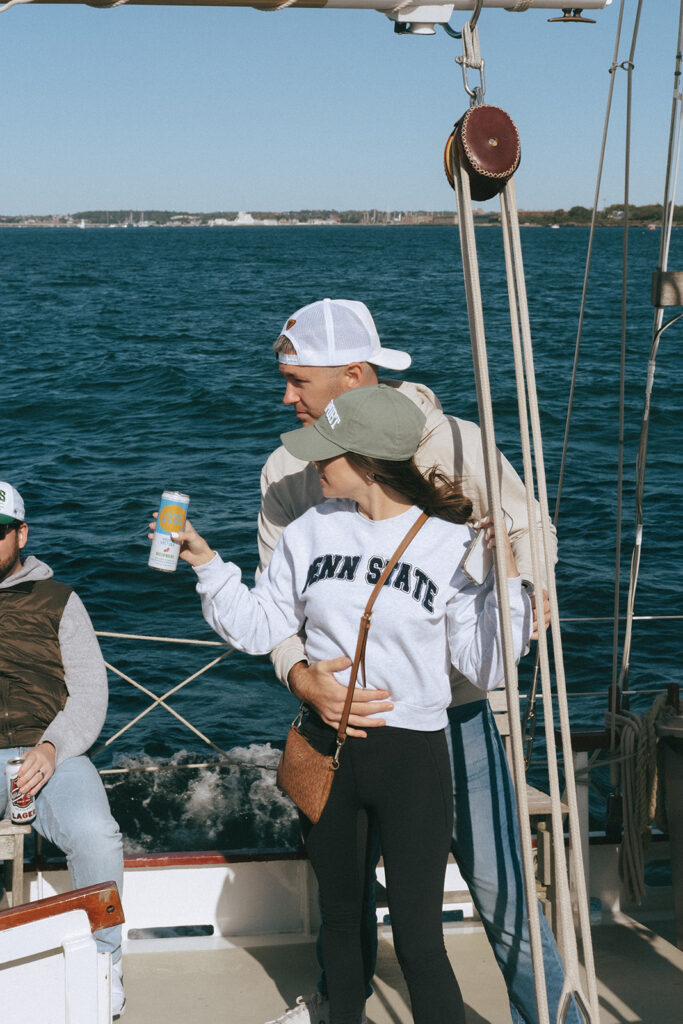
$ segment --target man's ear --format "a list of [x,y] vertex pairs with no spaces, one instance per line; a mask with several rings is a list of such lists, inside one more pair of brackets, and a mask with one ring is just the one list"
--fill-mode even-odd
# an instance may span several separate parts
[[26,523],[22,523],[17,530],[18,547],[22,550],[26,545],[28,538],[28,526]]
[[367,384],[366,375],[366,364],[359,362],[353,362],[344,366],[343,371],[344,390],[350,390]]

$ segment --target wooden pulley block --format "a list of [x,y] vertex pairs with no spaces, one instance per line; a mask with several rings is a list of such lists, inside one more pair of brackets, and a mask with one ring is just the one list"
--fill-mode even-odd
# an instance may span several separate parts
[[477,201],[486,201],[500,192],[518,167],[521,156],[520,140],[515,124],[506,112],[496,106],[478,105],[469,109],[456,123],[447,141],[444,154],[445,172],[450,185],[454,188],[453,160],[469,175],[471,198]]

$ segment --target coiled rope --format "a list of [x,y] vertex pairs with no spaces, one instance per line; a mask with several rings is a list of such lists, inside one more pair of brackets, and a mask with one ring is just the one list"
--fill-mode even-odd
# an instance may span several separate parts
[[658,751],[656,726],[675,715],[675,708],[667,702],[666,695],[656,699],[645,715],[639,716],[627,711],[622,711],[614,715],[615,725],[619,732],[621,755],[620,761],[624,819],[623,837],[619,850],[619,872],[628,901],[641,904],[645,895],[644,862],[645,847],[650,837],[650,826],[654,820],[665,831],[666,823],[664,810],[663,779],[658,772]]

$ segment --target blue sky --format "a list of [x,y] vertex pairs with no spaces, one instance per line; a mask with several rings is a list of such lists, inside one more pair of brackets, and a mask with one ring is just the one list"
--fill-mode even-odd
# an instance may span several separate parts
[[[460,70],[453,61],[461,46],[440,30],[435,37],[396,36],[388,19],[374,11],[288,10],[268,14],[249,9],[124,7],[101,11],[82,6],[26,5],[0,15],[0,62],[3,84],[1,130],[5,157],[0,168],[0,213],[67,213],[85,209],[279,210],[309,208],[447,209],[455,203],[442,171],[442,147],[455,119],[468,108]],[[548,12],[484,10],[478,25],[486,62],[487,102],[504,107],[517,123],[522,141],[522,164],[515,179],[520,208],[535,209],[591,205],[619,4],[617,0],[590,25],[548,25]],[[634,203],[661,202],[672,93],[679,0],[645,0],[636,61],[631,199]],[[620,71],[607,171],[599,203],[619,202],[623,195],[623,115],[626,75]],[[627,15],[620,60],[628,56],[633,16]],[[451,23],[459,28],[466,16],[455,14]]]

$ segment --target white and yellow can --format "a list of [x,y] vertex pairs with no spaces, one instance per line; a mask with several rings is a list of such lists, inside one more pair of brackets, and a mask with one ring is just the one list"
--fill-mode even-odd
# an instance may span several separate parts
[[164,491],[161,498],[154,536],[152,542],[148,565],[153,568],[163,571],[171,572],[176,570],[181,545],[172,540],[171,534],[182,530],[185,524],[189,502],[189,496],[180,492]]

